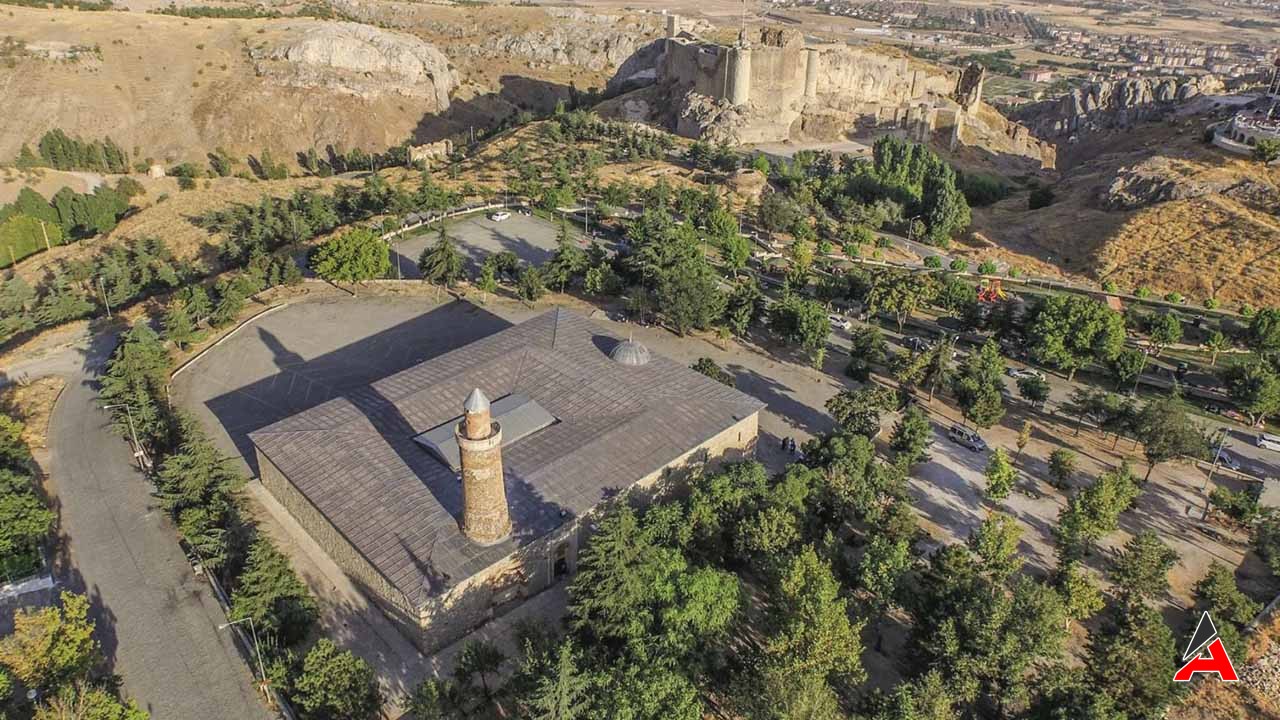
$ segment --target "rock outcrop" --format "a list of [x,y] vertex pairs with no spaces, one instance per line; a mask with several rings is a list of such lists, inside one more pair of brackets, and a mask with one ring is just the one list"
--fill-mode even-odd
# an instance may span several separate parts
[[746,144],[796,140],[836,141],[865,126],[893,126],[913,139],[953,149],[961,145],[976,145],[1021,167],[1033,162],[1033,169],[1053,168],[1056,161],[1055,149],[1031,136],[1026,128],[1011,122],[980,101],[983,72],[977,65],[963,74],[921,63],[891,49],[839,44],[806,44],[802,35],[793,31],[764,28],[742,46],[730,47],[700,40],[687,31],[641,46],[634,55],[622,62],[606,90],[612,97],[599,110],[625,119],[660,124],[683,136],[733,144]]
[[1220,80],[1211,75],[1197,78],[1132,78],[1094,82],[1077,88],[1058,98],[1025,106],[1014,114],[1014,118],[1028,127],[1039,137],[1050,138],[1131,126],[1142,121],[1157,118],[1179,104],[1206,94],[1222,92],[1225,88]]
[[439,112],[448,108],[450,92],[459,84],[456,74],[445,55],[431,44],[410,35],[350,22],[304,21],[292,24],[282,40],[250,51],[256,70],[260,75],[292,87],[311,88],[324,87],[369,99],[391,93],[430,100],[430,109]]
[[1164,202],[1192,199],[1207,195],[1225,195],[1245,205],[1267,212],[1272,211],[1280,204],[1280,195],[1273,186],[1250,179],[1242,179],[1233,175],[1206,172],[1203,168],[1176,161],[1164,156],[1156,156],[1134,165],[1120,168],[1109,185],[1099,191],[1096,200],[1099,207],[1108,210],[1134,210]]

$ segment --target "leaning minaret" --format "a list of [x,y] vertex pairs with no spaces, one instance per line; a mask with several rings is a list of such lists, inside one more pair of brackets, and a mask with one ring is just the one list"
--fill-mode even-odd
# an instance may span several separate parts
[[476,543],[487,545],[499,542],[510,534],[511,524],[505,490],[501,452],[502,433],[500,425],[492,420],[489,399],[477,388],[470,393],[464,404],[464,418],[454,430],[460,453],[462,472],[463,498],[462,530],[466,536]]

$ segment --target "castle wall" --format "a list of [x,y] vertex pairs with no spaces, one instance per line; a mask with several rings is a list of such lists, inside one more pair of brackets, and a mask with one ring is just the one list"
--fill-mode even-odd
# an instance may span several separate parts
[[658,76],[678,86],[691,88],[693,92],[717,98],[727,97],[729,79],[728,58],[730,48],[706,44],[671,40],[666,43],[667,47]]

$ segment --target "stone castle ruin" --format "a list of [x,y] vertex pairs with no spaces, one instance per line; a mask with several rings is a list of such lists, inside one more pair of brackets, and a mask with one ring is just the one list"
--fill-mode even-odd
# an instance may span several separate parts
[[662,124],[683,136],[737,144],[798,140],[839,140],[863,128],[897,128],[915,141],[940,143],[949,147],[981,146],[994,153],[1028,159],[1040,168],[1054,167],[1055,150],[981,102],[982,69],[975,65],[959,74],[884,51],[835,43],[809,44],[796,30],[763,27],[732,46],[707,42],[681,29],[679,17],[668,15],[667,36],[644,47],[621,65],[607,88],[614,97],[601,108],[624,119]]

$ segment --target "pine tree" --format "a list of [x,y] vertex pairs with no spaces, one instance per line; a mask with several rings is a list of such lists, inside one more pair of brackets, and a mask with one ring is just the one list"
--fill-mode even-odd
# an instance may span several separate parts
[[163,319],[164,338],[173,343],[181,350],[193,343],[198,342],[202,335],[196,328],[184,304],[180,302],[172,302],[169,307]]
[[258,632],[277,638],[281,645],[292,645],[302,640],[308,633],[317,616],[316,605],[307,588],[292,570],[286,557],[277,550],[268,538],[260,536],[250,548],[244,569],[239,578],[239,585],[232,595],[231,616],[237,619],[249,617],[253,618]]
[[890,439],[890,448],[894,451],[899,462],[911,465],[923,459],[932,441],[933,429],[926,413],[914,404],[909,406],[895,427]]
[[462,277],[464,273],[464,259],[453,240],[447,233],[443,222],[440,222],[438,241],[424,251],[418,261],[418,266],[424,280],[447,288]]
[[575,720],[584,717],[590,704],[589,690],[591,685],[591,677],[581,669],[578,657],[571,642],[566,641],[558,648],[552,673],[540,679],[528,702],[531,712],[531,720]]

